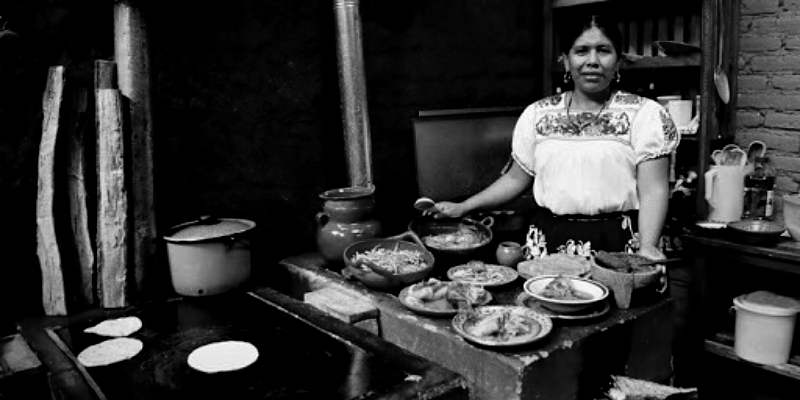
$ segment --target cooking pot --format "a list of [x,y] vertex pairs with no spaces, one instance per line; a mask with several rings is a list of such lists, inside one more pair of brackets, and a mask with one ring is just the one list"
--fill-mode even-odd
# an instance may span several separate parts
[[447,248],[433,247],[425,244],[426,248],[432,251],[434,255],[440,254],[454,256],[470,256],[483,249],[493,240],[493,232],[491,228],[495,222],[493,216],[488,216],[479,221],[469,218],[448,218],[436,219],[430,216],[423,216],[409,222],[408,229],[421,239],[424,244],[425,237],[433,235],[455,233],[464,226],[473,227],[482,235],[484,239],[472,246],[460,248]]
[[203,217],[198,220],[176,225],[168,230],[169,234],[163,238],[167,243],[168,260],[173,287],[178,294],[186,296],[205,296],[221,294],[237,287],[249,279],[251,268],[251,260],[249,234],[257,224],[250,220]]

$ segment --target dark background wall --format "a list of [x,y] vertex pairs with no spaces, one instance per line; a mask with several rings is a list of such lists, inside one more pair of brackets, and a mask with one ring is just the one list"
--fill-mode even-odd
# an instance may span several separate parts
[[[260,269],[286,256],[315,248],[315,213],[321,210],[320,192],[347,185],[336,60],[335,23],[332,0],[230,0],[212,5],[184,0],[142,2],[151,33],[154,113],[156,207],[159,230],[207,214],[252,219],[259,225],[254,256]],[[366,0],[361,2],[364,55],[378,216],[388,233],[400,232],[415,214],[411,206],[417,194],[411,120],[420,110],[527,105],[540,95],[541,44],[539,3],[526,0],[493,1],[489,0],[392,1]],[[17,49],[7,50],[0,41],[0,204],[7,217],[0,250],[22,261],[11,266],[8,260],[0,262],[3,304],[13,297],[25,306],[1,309],[9,315],[38,311],[38,263],[35,253],[36,160],[41,129],[41,97],[49,65],[64,65],[73,85],[91,87],[91,66],[94,59],[113,59],[112,0],[4,0],[0,6],[0,16],[19,37]]]

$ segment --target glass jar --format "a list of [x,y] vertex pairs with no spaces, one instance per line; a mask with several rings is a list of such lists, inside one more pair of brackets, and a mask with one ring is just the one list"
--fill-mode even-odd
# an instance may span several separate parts
[[744,203],[742,219],[760,219],[771,220],[773,217],[774,193],[774,188],[776,176],[776,171],[769,163],[767,157],[756,157],[754,164],[753,170],[745,176],[744,187]]

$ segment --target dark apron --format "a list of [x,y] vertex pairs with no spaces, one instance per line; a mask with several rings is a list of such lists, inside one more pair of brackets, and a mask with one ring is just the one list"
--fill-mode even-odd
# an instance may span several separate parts
[[[577,243],[581,242],[585,244],[588,240],[591,244],[591,249],[596,251],[603,250],[611,252],[625,251],[625,247],[632,238],[631,232],[637,232],[636,221],[637,211],[610,213],[591,216],[579,215],[555,215],[546,208],[537,208],[533,214],[531,222],[535,227],[541,230],[545,237],[547,250],[549,254],[557,253],[560,246],[565,245],[570,239]],[[623,222],[627,215],[631,227],[624,227]]]

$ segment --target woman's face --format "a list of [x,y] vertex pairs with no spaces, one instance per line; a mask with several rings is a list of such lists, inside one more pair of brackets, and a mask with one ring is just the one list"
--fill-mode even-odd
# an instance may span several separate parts
[[575,90],[579,90],[585,93],[595,93],[600,92],[608,88],[619,67],[619,59],[618,54],[611,41],[595,26],[584,32],[576,39],[564,60],[565,69],[569,71],[575,84]]

